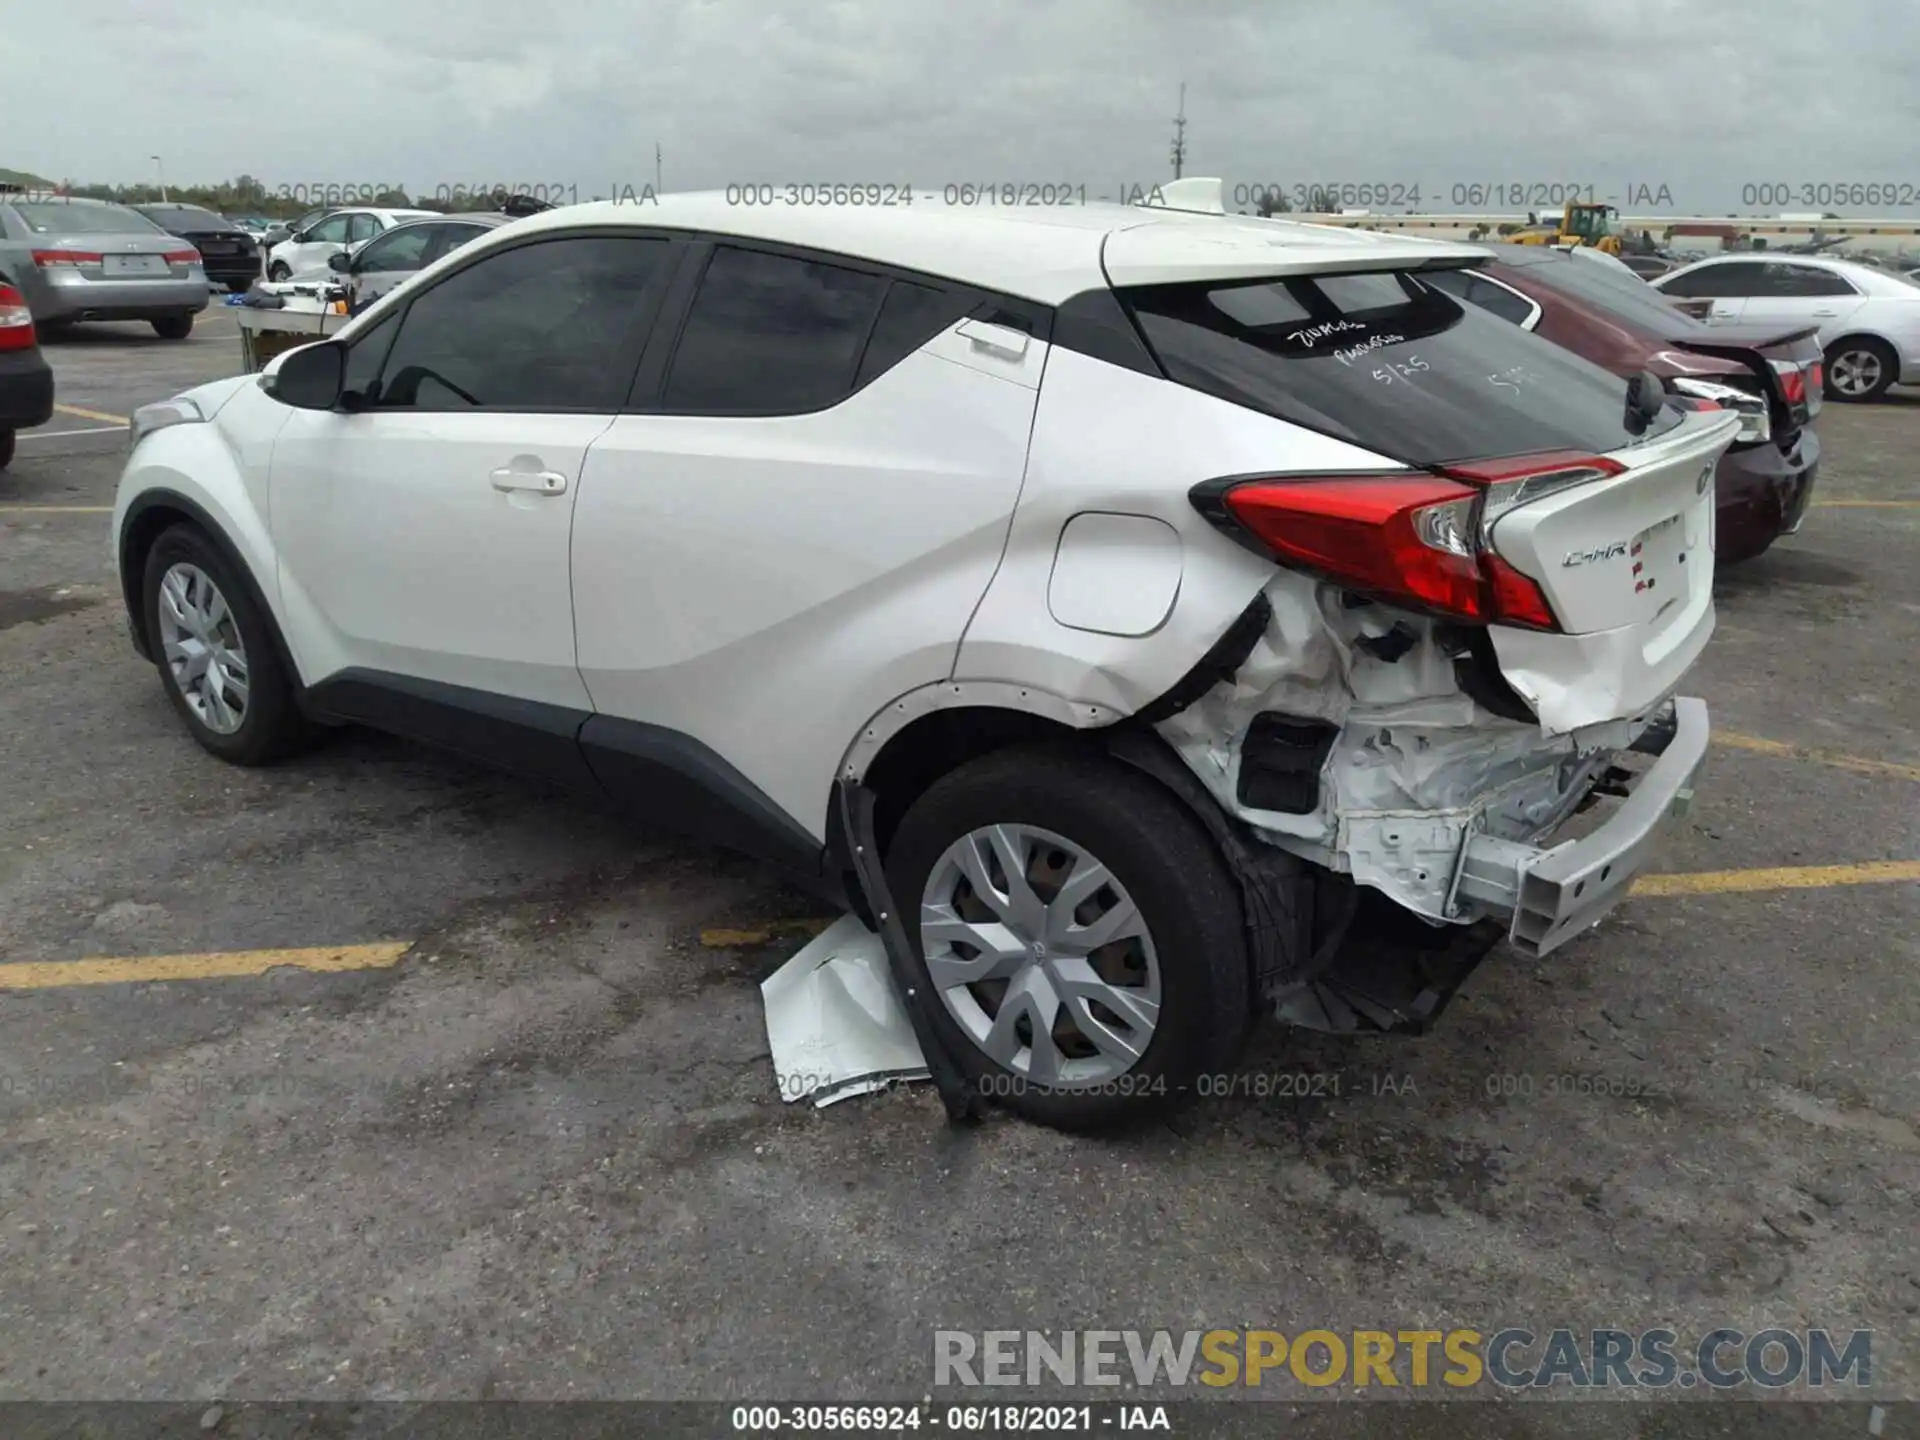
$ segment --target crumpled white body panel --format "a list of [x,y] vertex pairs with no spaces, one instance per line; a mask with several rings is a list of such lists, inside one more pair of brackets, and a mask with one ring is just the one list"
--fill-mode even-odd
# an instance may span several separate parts
[[[1476,919],[1449,907],[1454,868],[1466,834],[1477,827],[1512,840],[1531,836],[1561,819],[1602,757],[1585,755],[1576,738],[1490,714],[1459,689],[1452,661],[1435,639],[1436,621],[1380,606],[1343,608],[1337,592],[1297,573],[1281,572],[1264,589],[1274,614],[1266,632],[1235,676],[1157,728],[1223,805],[1269,841],[1377,888],[1432,921]],[[1241,745],[1255,716],[1267,711],[1342,726],[1323,768],[1319,807],[1309,814],[1290,814],[1250,808],[1238,802]],[[1414,630],[1416,642],[1391,664],[1356,646],[1358,639],[1386,634],[1397,622]]]
[[810,1097],[817,1108],[902,1081],[925,1079],[930,1072],[889,970],[883,941],[855,916],[846,914],[805,946],[762,984],[769,1048],[781,1095],[788,1103]]

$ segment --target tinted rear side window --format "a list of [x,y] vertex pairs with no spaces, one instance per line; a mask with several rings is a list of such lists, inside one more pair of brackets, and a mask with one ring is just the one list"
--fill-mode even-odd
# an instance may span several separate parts
[[827,408],[849,394],[890,282],[882,277],[798,258],[723,246],[716,248],[701,281],[672,360],[661,408],[672,414],[796,414]]
[[1171,380],[1414,465],[1556,449],[1615,450],[1680,423],[1680,412],[1670,409],[1642,436],[1627,426],[1625,382],[1566,350],[1401,274],[1382,274],[1143,287],[1120,291]]
[[888,290],[859,369],[855,386],[863,386],[968,314],[975,298],[970,293],[943,290],[906,281],[895,281]]

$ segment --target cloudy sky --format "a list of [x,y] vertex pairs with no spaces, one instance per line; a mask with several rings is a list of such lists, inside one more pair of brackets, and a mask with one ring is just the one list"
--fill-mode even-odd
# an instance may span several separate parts
[[[1920,8],[1887,0],[1453,0],[559,0],[334,0],[281,5],[219,0],[86,0],[81,5],[13,5],[0,33],[0,165],[59,179],[114,183],[153,179],[157,151],[172,182],[253,175],[274,185],[400,183],[418,195],[442,185],[546,184],[591,196],[651,182],[658,142],[668,190],[764,181],[1055,183],[1102,194],[1164,178],[1179,83],[1187,82],[1187,173],[1221,175],[1234,187],[1374,182],[1420,191],[1420,209],[1456,209],[1454,187],[1588,182],[1634,211],[1920,210]],[[1801,187],[1877,182],[1914,204],[1852,206]]]

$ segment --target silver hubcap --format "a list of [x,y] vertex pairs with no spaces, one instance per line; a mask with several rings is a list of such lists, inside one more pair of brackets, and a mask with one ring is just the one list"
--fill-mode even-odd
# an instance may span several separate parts
[[160,581],[158,607],[163,653],[179,690],[195,717],[216,734],[232,734],[240,728],[247,710],[249,673],[244,645],[224,597],[204,571],[184,561],[171,566]]
[[1035,1084],[1071,1089],[1103,1084],[1133,1068],[1152,1040],[1161,1006],[1161,975],[1152,938],[1131,897],[1099,860],[1059,834],[1031,826],[1010,824],[976,829],[948,848],[933,867],[921,900],[922,948],[934,987],[955,1022],[999,1065]]
[[1882,363],[1880,357],[1872,351],[1859,350],[1843,353],[1835,359],[1829,372],[1835,389],[1845,395],[1853,396],[1869,394],[1881,383]]

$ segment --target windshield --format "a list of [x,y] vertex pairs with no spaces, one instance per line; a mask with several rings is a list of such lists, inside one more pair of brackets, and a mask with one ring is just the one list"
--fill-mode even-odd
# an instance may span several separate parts
[[1119,292],[1170,377],[1180,383],[1417,465],[1558,449],[1617,450],[1680,422],[1678,411],[1668,411],[1654,429],[1639,437],[1626,425],[1626,382],[1569,351],[1400,273],[1379,273],[1227,284],[1201,283],[1134,288]]
[[13,210],[35,234],[144,234],[162,229],[135,210],[112,203],[82,200],[15,202]]
[[200,231],[233,229],[233,224],[221,216],[204,208],[192,206],[152,206],[143,208],[141,212],[158,225],[173,230],[187,230]]

